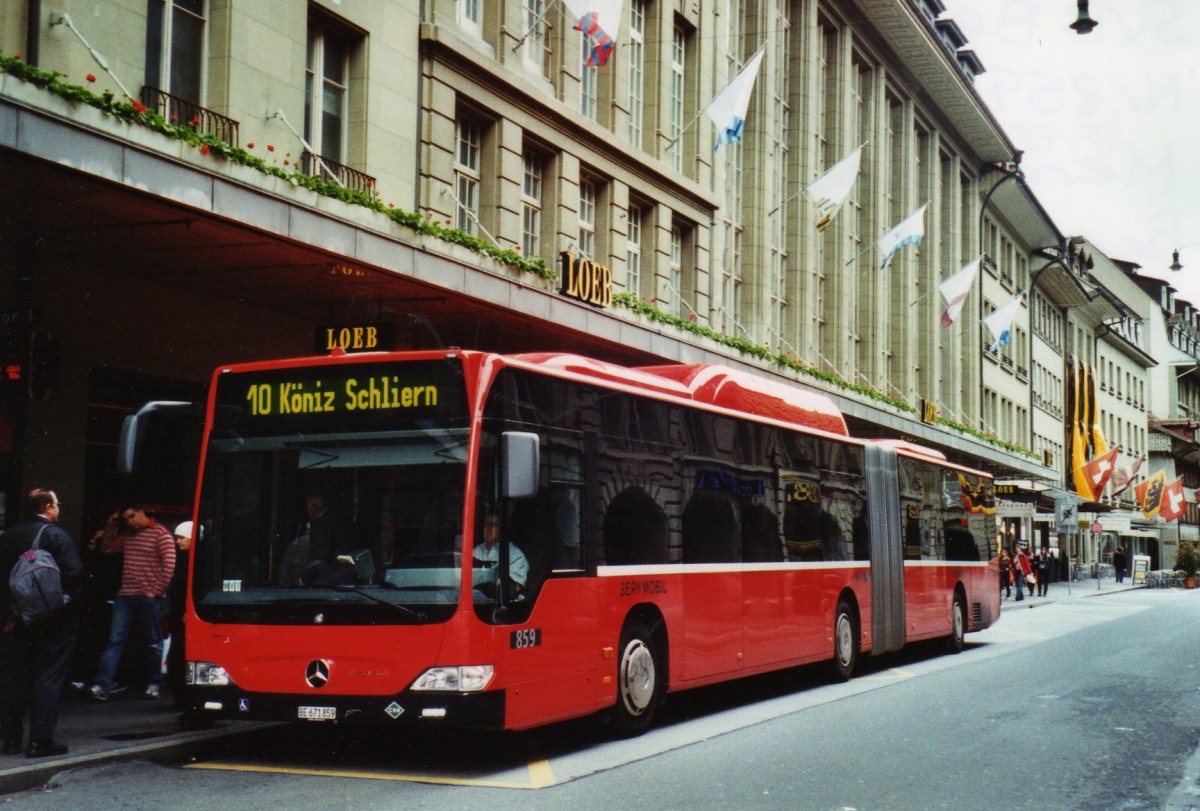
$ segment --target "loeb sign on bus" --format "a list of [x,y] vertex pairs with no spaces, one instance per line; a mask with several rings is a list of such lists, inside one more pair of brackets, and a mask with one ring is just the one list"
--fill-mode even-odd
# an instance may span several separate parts
[[395,350],[395,325],[390,323],[379,323],[375,324],[334,324],[316,325],[314,333],[315,352],[326,353],[338,348],[351,352]]
[[609,307],[612,303],[612,272],[610,268],[594,263],[586,257],[578,257],[572,253],[565,251],[560,253],[562,284],[560,292],[564,295],[601,307]]

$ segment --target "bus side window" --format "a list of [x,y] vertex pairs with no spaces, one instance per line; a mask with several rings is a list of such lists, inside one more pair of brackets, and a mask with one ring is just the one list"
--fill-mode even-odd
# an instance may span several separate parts
[[603,522],[603,542],[606,565],[626,565],[666,563],[668,559],[668,521],[666,513],[644,489],[635,486],[626,489],[613,498],[608,505]]

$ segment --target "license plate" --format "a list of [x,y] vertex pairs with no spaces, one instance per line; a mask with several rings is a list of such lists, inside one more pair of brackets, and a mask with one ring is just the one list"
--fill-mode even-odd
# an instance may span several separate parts
[[298,720],[305,720],[322,721],[327,720],[336,720],[336,707],[299,706],[298,709]]

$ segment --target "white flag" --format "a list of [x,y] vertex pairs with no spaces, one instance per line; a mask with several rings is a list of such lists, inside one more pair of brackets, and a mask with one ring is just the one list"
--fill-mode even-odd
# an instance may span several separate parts
[[818,232],[823,232],[848,198],[858,174],[862,147],[860,146],[836,164],[823,175],[807,187],[806,192],[813,201],[821,217],[817,226]]
[[895,253],[902,247],[909,244],[915,244],[919,245],[922,240],[924,231],[923,215],[928,204],[924,204],[917,211],[894,228],[878,241],[879,249],[884,256],[880,268],[882,270],[886,269]]
[[1014,298],[987,317],[983,321],[996,340],[987,348],[989,352],[996,352],[1012,340],[1011,325],[1022,302],[1023,294],[1017,294]]
[[706,113],[718,128],[719,134],[714,150],[723,144],[741,140],[744,122],[753,89],[765,50],[765,45],[760,48],[722,91],[715,96],[706,109]]
[[562,0],[569,11],[578,17],[573,28],[592,40],[593,50],[587,61],[587,66],[604,67],[615,48],[617,34],[621,23],[623,8],[623,0]]
[[981,262],[982,254],[944,282],[937,288],[947,305],[941,319],[942,327],[950,327],[958,317],[971,290]]

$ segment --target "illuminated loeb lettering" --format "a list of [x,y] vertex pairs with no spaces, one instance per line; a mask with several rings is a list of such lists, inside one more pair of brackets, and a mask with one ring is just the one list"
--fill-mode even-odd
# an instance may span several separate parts
[[363,327],[359,326],[351,327],[325,327],[326,340],[324,349],[329,350],[336,348],[356,350],[364,350],[375,349],[379,347],[379,329],[374,326]]

